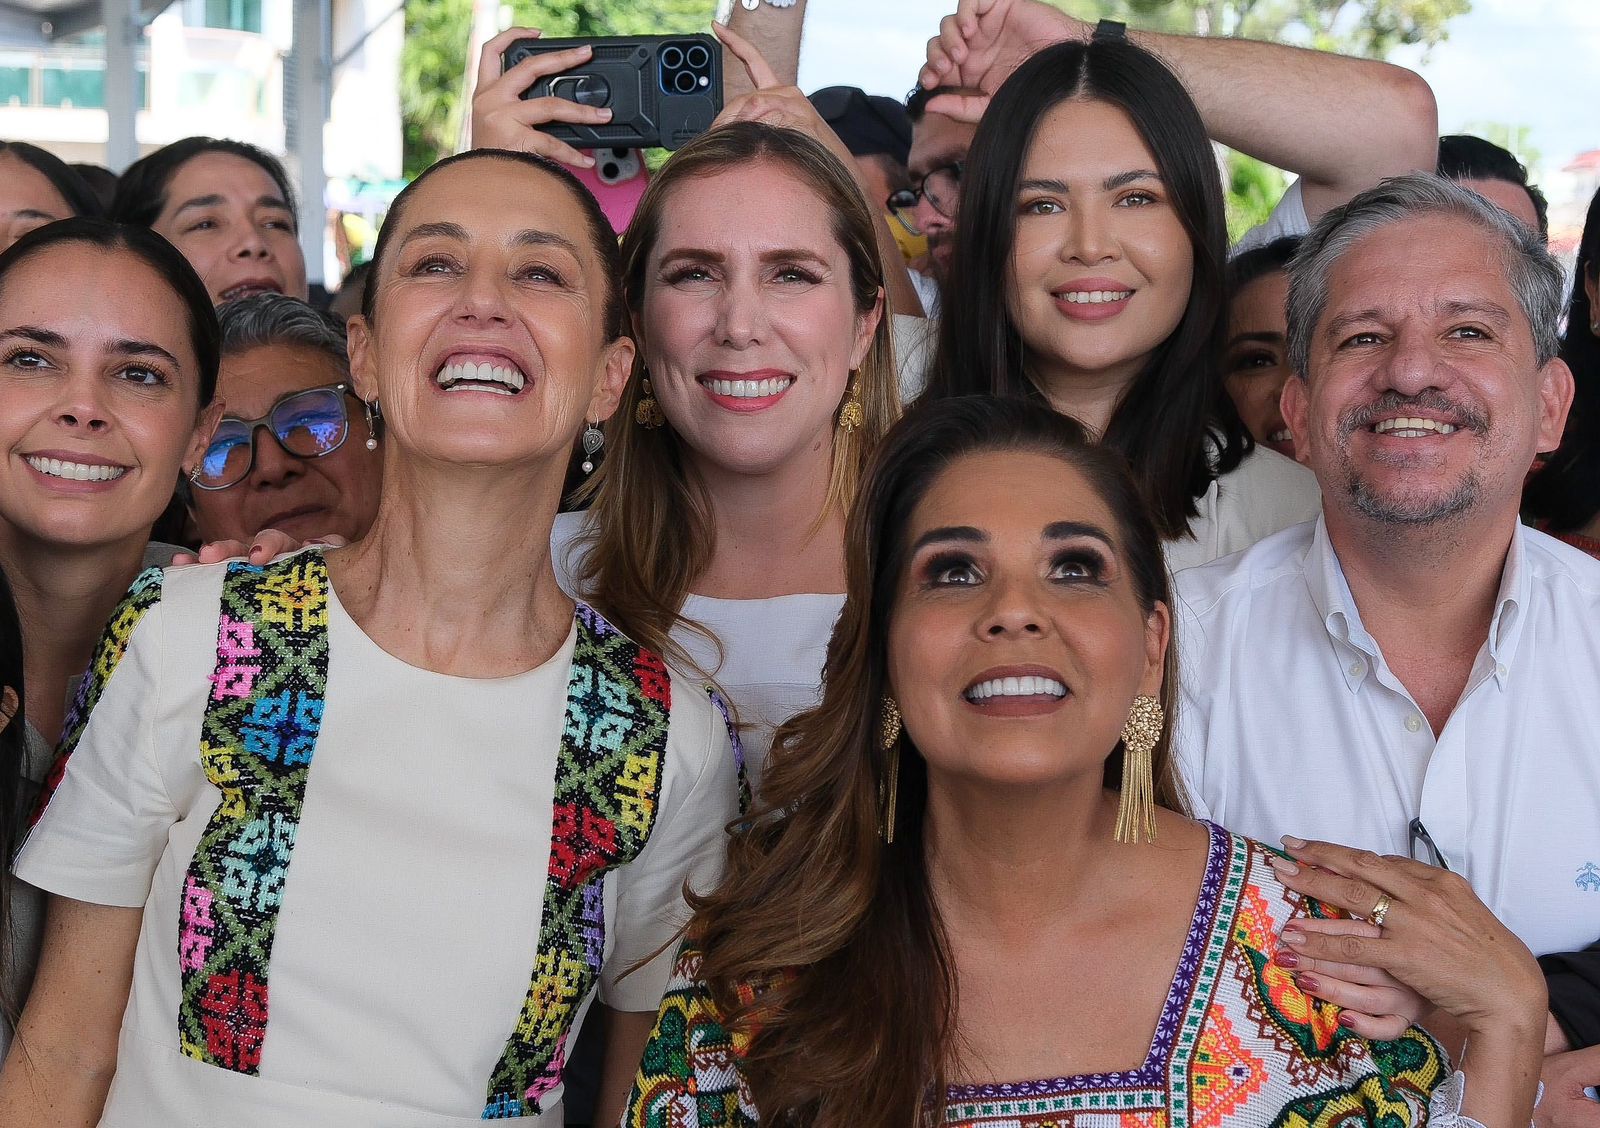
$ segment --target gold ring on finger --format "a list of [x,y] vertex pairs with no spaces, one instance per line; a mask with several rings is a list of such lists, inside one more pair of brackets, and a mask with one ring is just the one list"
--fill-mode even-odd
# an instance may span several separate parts
[[1382,929],[1387,915],[1391,907],[1391,900],[1388,894],[1382,893],[1368,917],[1369,922]]

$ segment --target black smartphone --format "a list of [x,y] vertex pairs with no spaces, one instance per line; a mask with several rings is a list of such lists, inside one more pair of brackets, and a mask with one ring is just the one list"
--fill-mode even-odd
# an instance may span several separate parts
[[516,40],[502,55],[503,72],[531,56],[586,45],[593,49],[592,59],[570,70],[542,78],[521,95],[525,99],[553,96],[614,111],[610,123],[594,126],[550,122],[541,129],[576,148],[678,148],[709,127],[722,108],[722,54],[720,42],[708,34],[666,36],[545,38]]

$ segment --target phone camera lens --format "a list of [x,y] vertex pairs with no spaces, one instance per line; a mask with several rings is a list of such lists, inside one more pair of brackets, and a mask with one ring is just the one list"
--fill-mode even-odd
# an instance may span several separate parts
[[693,45],[686,51],[686,58],[688,66],[697,70],[706,67],[711,59],[706,48],[700,45]]
[[663,67],[668,70],[675,70],[681,68],[684,64],[684,53],[678,46],[666,46],[660,54],[660,61]]
[[693,93],[697,87],[695,76],[691,72],[685,71],[679,71],[673,77],[673,84],[678,93],[684,94]]

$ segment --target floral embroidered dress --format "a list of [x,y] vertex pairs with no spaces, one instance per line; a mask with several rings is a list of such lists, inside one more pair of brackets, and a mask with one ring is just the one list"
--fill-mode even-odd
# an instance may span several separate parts
[[23,880],[79,901],[144,909],[105,1126],[447,1127],[500,1117],[559,1126],[566,1052],[594,996],[622,1011],[655,1011],[672,960],[656,955],[686,918],[681,885],[714,882],[722,856],[722,827],[738,810],[735,765],[723,719],[708,698],[581,604],[565,645],[539,668],[504,679],[461,679],[411,667],[381,650],[342,609],[317,549],[260,568],[244,562],[144,573],[111,622],[69,721],[50,796],[16,864]]
[[[945,1098],[944,1123],[962,1128],[1314,1128],[1318,1126],[1402,1128],[1426,1123],[1431,1093],[1450,1078],[1447,1059],[1432,1038],[1416,1027],[1395,1042],[1368,1043],[1337,1024],[1337,1009],[1302,994],[1288,974],[1271,961],[1278,935],[1291,918],[1316,909],[1280,884],[1267,862],[1268,848],[1212,826],[1208,864],[1187,939],[1145,1061],[1130,1072],[951,1087]],[[717,1007],[697,979],[700,955],[689,945],[680,952],[624,1121],[628,1128],[749,1127],[760,1120],[738,1066],[749,1039],[724,1028]]]

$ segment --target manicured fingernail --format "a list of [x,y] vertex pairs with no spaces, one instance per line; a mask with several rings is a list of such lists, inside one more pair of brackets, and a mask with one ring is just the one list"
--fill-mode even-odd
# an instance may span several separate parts
[[1291,951],[1284,949],[1279,949],[1273,956],[1274,962],[1283,967],[1292,969],[1298,967],[1300,962],[1298,955]]
[[1314,993],[1320,990],[1320,981],[1313,975],[1303,973],[1297,976],[1297,982],[1303,991]]
[[608,108],[601,108],[598,113],[603,119],[608,120],[613,116],[613,111]]
[[1286,835],[1281,837],[1280,841],[1285,845],[1291,849],[1298,849],[1306,846],[1306,841],[1290,835]]
[[1338,1016],[1337,1020],[1338,1024],[1346,1028],[1354,1028],[1355,1020],[1346,1012],[1341,1012]]
[[1269,864],[1277,873],[1287,876],[1292,876],[1300,873],[1300,866],[1291,860],[1274,855],[1268,857]]
[[1293,946],[1299,946],[1303,944],[1306,938],[1304,933],[1299,930],[1290,928],[1284,931],[1281,938],[1284,942]]

